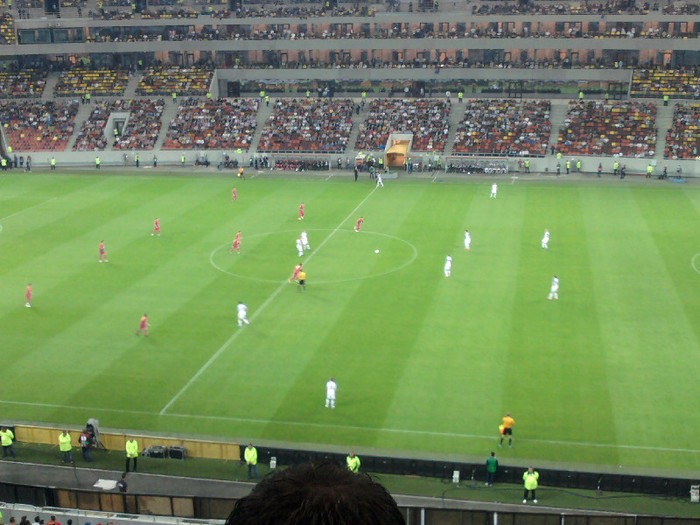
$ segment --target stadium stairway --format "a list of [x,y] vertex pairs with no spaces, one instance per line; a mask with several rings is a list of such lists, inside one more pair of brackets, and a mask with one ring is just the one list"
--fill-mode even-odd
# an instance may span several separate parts
[[551,109],[550,118],[552,126],[551,127],[551,132],[547,148],[548,153],[552,145],[556,145],[559,137],[559,131],[562,126],[567,114],[569,99],[551,99]]
[[154,146],[154,150],[160,150],[166,137],[169,127],[171,121],[176,118],[178,110],[178,104],[171,101],[173,100],[167,97],[163,97],[165,101],[163,112],[161,118],[161,128],[159,132],[158,138]]
[[251,140],[251,147],[248,151],[251,155],[257,151],[259,140],[262,134],[263,127],[269,118],[273,113],[275,103],[275,99],[271,99],[271,105],[267,106],[264,102],[261,101],[256,117],[256,130]]
[[[355,153],[355,146],[361,125],[364,123],[368,110],[369,104],[366,104],[364,108],[361,108],[359,115],[357,114],[353,114],[353,127],[351,131],[350,135],[348,139],[348,146],[346,150],[346,154],[353,153],[353,157]],[[361,98],[353,98],[353,102],[356,104],[361,104]]]
[[89,117],[91,113],[94,108],[94,104],[81,104],[79,108],[78,112],[75,118],[74,131],[68,143],[66,151],[72,151],[73,147],[77,140],[79,132],[81,129],[83,124]]
[[124,98],[128,100],[129,99],[133,99],[136,95],[136,90],[141,79],[144,75],[139,74],[137,75],[130,75],[124,94]]
[[444,154],[449,155],[453,154],[454,143],[458,127],[465,114],[468,101],[467,99],[464,103],[460,104],[457,102],[453,102],[452,105],[449,118],[449,130],[446,144]]
[[668,106],[664,106],[663,103],[657,103],[656,128],[657,126],[657,141],[654,159],[663,160],[666,142],[666,136],[668,129],[672,126],[673,120],[673,113],[675,105],[673,102]]
[[55,89],[59,79],[60,73],[54,72],[48,74],[47,77],[45,87],[41,97],[41,101],[49,101],[54,99],[54,95]]

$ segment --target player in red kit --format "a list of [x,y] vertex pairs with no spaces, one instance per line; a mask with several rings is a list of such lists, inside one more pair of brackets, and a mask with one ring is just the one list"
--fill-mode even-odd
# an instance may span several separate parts
[[302,202],[299,208],[299,213],[298,220],[303,220],[304,218],[305,210],[305,206]]
[[299,274],[302,270],[302,264],[297,264],[294,269],[294,271],[293,275],[289,280],[289,282],[293,282],[297,279]]
[[233,241],[232,246],[229,252],[230,253],[231,253],[235,250],[239,255],[240,253],[241,235],[241,231],[238,231]]
[[27,307],[31,307],[32,289],[32,285],[33,284],[29,283],[26,288],[26,294],[25,292],[26,302],[25,306]]
[[234,187],[232,191],[232,200],[235,201],[237,200],[237,189]]
[[364,221],[363,217],[360,217],[357,221],[355,228],[354,226],[354,231],[357,232],[359,232],[361,228]]
[[100,263],[104,262],[108,262],[108,260],[106,254],[105,242],[104,241],[100,241],[99,246],[99,261]]
[[161,230],[159,217],[154,220],[154,229],[152,233],[152,237],[153,236],[157,233],[159,237],[161,234]]
[[141,334],[142,332],[147,338],[148,336],[148,329],[149,325],[148,320],[148,315],[144,314],[141,319],[139,325],[139,327],[136,333],[137,336]]

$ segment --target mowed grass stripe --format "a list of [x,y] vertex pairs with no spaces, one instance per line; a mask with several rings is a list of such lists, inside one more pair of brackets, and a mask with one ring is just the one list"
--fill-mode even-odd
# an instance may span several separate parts
[[[672,341],[683,341],[682,350],[688,350],[685,343],[693,341],[678,294],[670,278],[633,193],[636,189],[600,188],[583,194],[587,205],[586,225],[592,238],[597,234],[597,242],[590,245],[590,257],[593,273],[596,277],[595,289],[597,313],[605,346],[609,380],[616,421],[615,436],[618,444],[661,447],[673,445],[683,448],[686,421],[675,410],[667,411],[669,406],[675,407],[688,394],[690,385],[676,382],[676,378],[682,377],[685,364],[679,364],[674,355],[678,350]],[[649,456],[621,454],[621,461],[645,465]]]

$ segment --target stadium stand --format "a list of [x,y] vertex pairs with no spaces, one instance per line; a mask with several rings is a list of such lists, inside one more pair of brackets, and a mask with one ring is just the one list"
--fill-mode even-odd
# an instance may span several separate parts
[[129,77],[128,71],[122,70],[102,70],[92,69],[76,68],[62,73],[61,73],[54,91],[56,96],[83,96],[88,93],[97,96],[123,96]]
[[647,98],[652,97],[660,98],[664,96],[671,98],[700,98],[700,76],[694,69],[683,70],[658,68],[656,69],[638,69],[634,71],[630,92],[631,96],[636,97],[643,97]]
[[171,121],[162,149],[236,149],[249,150],[257,126],[256,117],[258,109],[258,99],[224,99],[217,101],[206,99],[197,99],[191,98],[178,107],[177,117]]
[[44,90],[46,83],[46,74],[36,69],[29,68],[16,72],[0,72],[0,98],[29,98],[40,97]]
[[545,155],[551,131],[551,123],[550,118],[551,102],[543,100],[534,100],[528,101],[509,99],[505,100],[484,99],[480,100],[469,100],[466,104],[466,112],[457,130],[453,151],[455,153],[501,155]]
[[683,159],[694,159],[698,157],[698,152],[700,148],[700,104],[685,105],[679,104],[674,107],[673,122],[666,133],[666,144],[664,154],[664,158]]
[[125,128],[122,133],[115,141],[113,149],[118,150],[136,149],[137,150],[149,150],[153,149],[157,140],[161,126],[161,118],[165,103],[163,99],[154,100],[146,99],[128,101],[129,119]]
[[349,99],[334,100],[330,99],[282,99],[275,102],[273,114],[264,125],[258,148],[262,152],[276,152],[291,151],[309,153],[341,153],[345,151],[353,125],[352,115],[355,108],[353,101]]
[[14,28],[14,18],[9,12],[5,12],[0,15],[0,45],[9,44],[16,44],[16,38]]
[[169,95],[176,93],[181,96],[197,96],[205,95],[209,89],[213,75],[213,69],[193,68],[183,68],[174,66],[148,67],[137,87],[137,94],[146,96],[153,95]]
[[656,105],[631,102],[607,103],[598,101],[578,102],[571,101],[569,108],[558,138],[557,151],[563,155],[598,155],[636,157],[654,157],[657,132],[655,125]]
[[0,102],[0,120],[5,128],[10,144],[15,151],[64,151],[73,133],[75,120],[80,104],[76,101],[68,103],[24,101],[22,102]]
[[108,138],[105,134],[105,127],[111,114],[116,111],[123,112],[128,112],[130,109],[130,101],[118,100],[110,101],[98,102],[95,106],[90,115],[83,123],[78,133],[76,141],[73,147],[73,151],[87,151],[104,150],[113,137]]
[[419,151],[438,152],[444,151],[449,131],[450,104],[445,100],[416,100],[400,99],[376,100],[370,102],[368,115],[360,128],[355,147],[359,150],[379,150],[384,148],[390,134],[396,132],[404,132],[413,133],[413,150]]

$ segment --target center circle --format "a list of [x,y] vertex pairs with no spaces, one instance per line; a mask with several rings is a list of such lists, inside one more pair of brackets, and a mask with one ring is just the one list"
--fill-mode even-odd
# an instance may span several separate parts
[[[283,283],[290,277],[294,266],[300,262],[304,264],[310,277],[309,283],[326,284],[356,281],[382,276],[399,271],[413,263],[419,254],[416,246],[402,238],[381,232],[363,231],[357,233],[350,229],[311,229],[307,231],[312,249],[299,258],[295,246],[295,240],[301,232],[292,230],[242,235],[241,254],[231,253],[226,248],[231,246],[230,242],[218,246],[210,253],[209,262],[216,270],[231,276],[260,282]],[[322,232],[332,232],[322,238],[313,235]],[[276,279],[264,276],[264,272],[282,277]],[[372,269],[360,275],[358,269]],[[270,258],[271,253],[275,253],[275,259]]]

